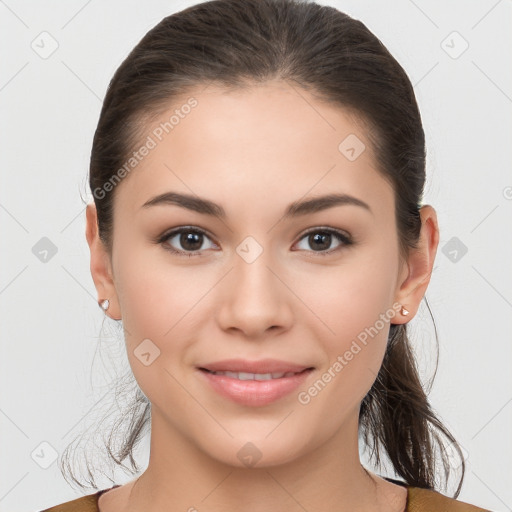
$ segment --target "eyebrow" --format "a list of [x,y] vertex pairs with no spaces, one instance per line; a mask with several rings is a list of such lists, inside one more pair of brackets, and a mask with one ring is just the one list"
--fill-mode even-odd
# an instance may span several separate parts
[[[197,196],[173,192],[167,192],[156,196],[145,202],[141,208],[146,208],[158,205],[175,205],[198,213],[207,215],[222,219],[226,219],[226,213],[223,207],[207,199],[201,198]],[[300,200],[292,203],[287,207],[284,216],[285,219],[319,212],[336,206],[349,205],[359,206],[373,213],[369,205],[360,199],[346,194],[331,194],[304,200]]]

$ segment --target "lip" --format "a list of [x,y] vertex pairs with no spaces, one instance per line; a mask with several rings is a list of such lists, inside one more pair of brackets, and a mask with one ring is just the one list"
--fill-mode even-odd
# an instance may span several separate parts
[[[288,395],[303,383],[313,371],[313,367],[282,361],[268,359],[257,361],[252,361],[236,359],[231,359],[217,362],[198,367],[199,373],[216,392],[238,404],[246,406],[264,406],[272,403]],[[287,373],[294,372],[293,376],[284,377],[267,380],[241,380],[224,375],[215,375],[212,371],[224,371],[254,373]]]

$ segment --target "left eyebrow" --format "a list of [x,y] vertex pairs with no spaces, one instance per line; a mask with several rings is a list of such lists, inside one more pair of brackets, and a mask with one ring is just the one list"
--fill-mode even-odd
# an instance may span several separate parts
[[[329,208],[345,205],[352,205],[362,207],[368,211],[373,215],[371,208],[367,203],[353,196],[346,194],[330,194],[305,200],[301,200],[291,203],[287,208],[283,218],[289,218],[301,216],[322,211]],[[152,198],[143,204],[141,208],[145,208],[157,205],[176,205],[194,211],[198,213],[212,216],[222,219],[226,219],[226,213],[223,207],[210,200],[191,195],[172,192],[166,192]]]
[[310,199],[293,202],[288,207],[284,216],[284,218],[295,217],[312,213],[314,213],[337,206],[348,205],[352,205],[362,207],[374,215],[369,205],[365,202],[353,196],[346,194],[331,194]]

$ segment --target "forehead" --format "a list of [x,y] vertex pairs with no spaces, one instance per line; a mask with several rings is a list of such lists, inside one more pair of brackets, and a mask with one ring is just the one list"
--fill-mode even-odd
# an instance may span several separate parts
[[146,125],[140,144],[149,141],[152,147],[123,181],[116,192],[116,208],[128,208],[135,212],[148,198],[169,190],[195,194],[222,203],[229,215],[230,208],[248,210],[248,198],[259,207],[272,204],[280,207],[304,196],[335,192],[352,194],[366,201],[379,203],[383,212],[394,208],[393,192],[389,184],[379,173],[364,123],[348,110],[322,100],[308,91],[283,81],[275,81],[243,88],[229,89],[215,85],[197,87],[169,103],[168,108]]

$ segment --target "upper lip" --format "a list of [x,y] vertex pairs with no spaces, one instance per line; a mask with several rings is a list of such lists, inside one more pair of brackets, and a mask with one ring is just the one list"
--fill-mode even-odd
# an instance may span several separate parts
[[205,369],[213,372],[222,371],[240,372],[265,374],[266,373],[286,373],[291,372],[298,373],[304,370],[313,367],[305,365],[297,364],[280,360],[272,359],[265,359],[254,361],[239,359],[229,359],[218,361],[199,366],[200,369]]

